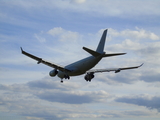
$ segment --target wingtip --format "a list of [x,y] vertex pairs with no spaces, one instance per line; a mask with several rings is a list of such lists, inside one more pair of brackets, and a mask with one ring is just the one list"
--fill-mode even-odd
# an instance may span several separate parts
[[126,53],[120,53],[120,55],[124,55],[128,53]]
[[23,52],[22,46],[21,48],[20,46],[21,52]]
[[143,66],[144,63],[142,63],[139,67]]
[[108,29],[103,30],[106,31],[108,31]]
[[21,51],[23,51],[22,47],[20,47]]

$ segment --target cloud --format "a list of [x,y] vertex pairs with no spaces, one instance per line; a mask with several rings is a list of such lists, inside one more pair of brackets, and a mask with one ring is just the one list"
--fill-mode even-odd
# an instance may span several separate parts
[[[81,117],[90,118],[100,118],[104,116],[105,115],[95,115],[92,112],[88,114],[89,111],[84,108],[83,105],[84,104],[98,103],[102,103],[106,102],[106,99],[109,98],[109,94],[105,91],[102,90],[98,91],[88,91],[76,90],[79,88],[74,82],[63,84],[60,83],[52,80],[47,80],[45,77],[44,80],[38,80],[29,82],[25,84],[19,84],[5,85],[1,84],[0,87],[1,94],[0,95],[0,104],[2,108],[6,108],[0,111],[3,112],[10,110],[13,113],[15,113],[30,119],[32,118],[35,119],[43,119],[47,120],[50,119],[61,120],[65,118],[83,118]],[[82,105],[83,110],[81,112],[81,106],[78,105]],[[78,106],[78,111],[77,109]],[[83,112],[86,111],[85,113]]]
[[158,59],[160,58],[158,57],[160,54],[160,43],[158,40],[157,42],[151,43],[145,43],[145,45],[140,45],[142,46],[137,49],[137,53],[141,56],[149,58],[149,59],[155,57]]
[[120,31],[120,32],[111,28],[109,30],[110,35],[116,37],[123,37],[129,39],[136,40],[139,39],[137,40],[142,39],[147,39],[156,40],[160,40],[160,37],[152,32],[144,30],[145,29],[141,29],[137,27],[136,26],[136,30],[132,30],[128,29]]
[[[70,104],[80,104],[96,102],[105,102],[109,95],[107,92],[103,91],[97,91],[93,92],[89,91],[80,91],[76,90],[81,86],[73,83],[60,84],[60,82],[58,81],[54,81],[50,79],[44,79],[42,80],[32,81],[27,83],[27,85],[29,88],[34,90],[34,95],[41,99],[52,102],[56,102]],[[37,90],[41,89],[41,91],[40,92]]]
[[[63,118],[58,116],[57,113],[60,110],[55,110],[52,108],[47,106],[41,105],[40,104],[40,100],[36,99],[31,93],[28,93],[20,91],[4,91],[2,92],[1,90],[0,101],[1,101],[0,104],[2,109],[4,106],[4,109],[0,111],[8,113],[8,111],[9,111],[14,114],[18,115],[31,119],[31,118],[37,120],[35,119],[45,120],[54,118],[56,120],[62,120]],[[0,118],[2,118],[1,116]],[[20,88],[20,85],[19,86]]]
[[107,92],[103,91],[97,91],[93,92],[89,91],[81,91],[75,90],[79,88],[80,87],[76,84],[72,83],[64,84],[64,85],[59,82],[44,78],[43,80],[32,81],[27,83],[28,84],[22,84],[4,85],[0,84],[0,90],[10,91],[15,92],[19,92],[19,91],[33,94],[33,95],[38,97],[38,98],[52,102],[56,102],[70,104],[80,104],[96,102],[105,102],[109,95]]
[[[151,61],[151,58],[156,57],[158,60],[159,56],[158,58],[160,52],[159,51],[159,36],[152,32],[148,31],[147,31],[144,29],[135,28],[137,29],[135,30],[131,30],[127,29],[120,31],[118,31],[114,29],[110,28],[108,31],[108,38],[107,36],[108,43],[111,45],[106,46],[106,50],[110,52],[117,51],[125,51],[130,54],[128,54],[124,56],[132,55],[132,58],[133,56],[135,61],[136,56],[137,57],[141,57],[142,58],[138,60],[141,60],[142,62],[149,61],[146,59],[150,59]],[[152,37],[152,35],[153,34],[157,37]],[[151,63],[155,63],[155,60],[154,62]],[[126,59],[130,60],[128,59],[130,58],[128,58]],[[133,60],[133,59],[130,59],[131,60]]]
[[139,110],[135,111],[125,111],[124,113],[125,115],[136,116],[140,116],[138,117],[145,116],[150,116],[152,114],[150,112],[142,111]]
[[116,102],[120,102],[124,103],[137,105],[140,106],[144,106],[150,109],[157,109],[159,113],[160,111],[160,104],[159,100],[160,102],[160,97],[158,96],[151,97],[144,95],[140,95],[142,96],[135,96],[129,97],[131,96],[126,97],[122,97],[115,99]]
[[[56,8],[61,10],[64,11],[74,11],[80,13],[89,13],[99,15],[108,16],[129,17],[136,16],[140,17],[140,15],[160,15],[159,8],[158,3],[159,5],[159,1],[154,2],[149,0],[146,0],[145,4],[143,1],[129,1],[123,0],[120,2],[116,0],[117,1],[107,0],[98,0],[100,1],[92,0],[65,0],[67,1],[61,0],[58,1],[54,0],[49,0],[45,1],[39,0],[38,3],[40,4],[37,4],[37,1],[31,1],[33,2],[27,1],[16,2],[18,1],[11,2],[3,1],[3,4],[6,4],[11,7],[16,6],[16,7],[25,9],[27,11],[39,11],[43,12],[43,10],[46,11],[46,9],[53,10]],[[77,4],[72,4],[72,3],[76,3]],[[93,8],[95,9],[92,9]]]
[[[76,83],[72,82],[65,85],[55,82],[51,82],[51,78],[49,81],[45,77],[44,81],[40,80],[32,81],[25,84],[0,85],[1,94],[0,95],[0,104],[3,109],[3,112],[10,110],[13,113],[15,113],[30,119],[42,119],[46,120],[51,119],[59,120],[77,118],[81,118],[92,119],[97,118],[101,119],[110,118],[115,118],[119,117],[122,118],[134,116],[142,117],[147,116],[152,116],[156,114],[154,113],[137,108],[133,110],[129,108],[123,108],[122,106],[118,106],[124,109],[118,110],[114,110],[114,105],[117,106],[112,100],[113,100],[113,96],[111,96],[104,90],[95,90],[96,88],[94,87],[94,91],[85,91],[78,87],[74,87],[70,88],[68,87],[75,86]],[[157,102],[159,101],[159,97],[149,97],[145,96],[147,97],[142,97],[143,98],[138,105],[140,106],[144,106],[143,99],[150,100],[156,104],[152,104],[146,107],[160,109],[155,107]],[[127,99],[121,100],[120,98],[116,98],[115,102],[122,102],[131,104],[135,104],[138,102],[132,102],[132,101],[141,97],[131,97],[131,101],[130,103],[130,99],[126,100]],[[103,89],[103,84],[106,88],[107,86],[102,83],[100,89]],[[84,85],[80,87],[84,88]],[[124,98],[130,98],[128,97],[122,97]],[[46,84],[44,83],[46,79]],[[51,85],[50,87],[49,82]]]
[[54,28],[48,31],[48,35],[49,33],[51,35],[59,38],[59,41],[70,41],[74,42],[80,38],[82,37],[76,32],[68,31],[60,27],[55,27],[57,28]]
[[80,86],[80,85],[72,83],[73,84],[68,83],[62,84],[58,84],[61,82],[59,81],[51,79],[53,78],[46,77],[41,80],[36,80],[28,82],[27,85],[29,87],[32,89],[37,89],[35,88],[40,89],[47,89],[56,90],[60,89],[64,91],[74,90],[79,88]]
[[41,99],[42,99],[52,102],[57,102],[71,104],[82,104],[86,103],[99,102],[104,102],[105,100],[106,98],[107,100],[108,94],[108,93],[104,91],[91,92],[83,91],[70,91],[66,92],[58,91],[43,91],[45,92],[38,93],[36,96],[40,98]]
[[[0,18],[2,28],[0,33],[1,41],[0,48],[1,52],[0,69],[1,74],[0,79],[0,119],[4,119],[3,116],[12,120],[15,116],[24,119],[33,119],[46,120],[53,119],[57,120],[78,119],[126,119],[130,118],[143,119],[147,116],[147,118],[156,119],[160,117],[155,110],[149,110],[154,109],[160,110],[151,101],[155,102],[159,100],[159,74],[160,69],[159,66],[159,42],[160,38],[159,33],[159,18],[160,12],[159,1],[141,0],[130,1],[124,0],[76,0],[39,0],[29,1],[25,0],[21,1],[8,1],[4,0],[0,2],[1,8]],[[102,33],[104,27],[109,27],[106,47],[107,53],[118,52],[127,52],[128,54],[124,56],[105,58],[97,65],[97,68],[124,67],[138,65],[144,62],[145,64],[139,69],[127,71],[122,71],[118,74],[110,73],[95,74],[95,77],[91,83],[84,80],[84,75],[77,77],[72,77],[70,81],[66,81],[61,85],[59,78],[49,78],[48,73],[52,68],[42,65],[37,65],[35,61],[22,55],[19,48],[21,45],[28,52],[32,53],[37,56],[59,64],[66,65],[89,55],[83,51],[82,46],[88,47],[92,49],[96,48]],[[130,98],[132,103],[125,105],[126,101],[122,102],[115,102],[114,98],[119,99],[116,97],[124,95],[128,96],[120,98]],[[142,96],[136,95],[146,93],[152,95],[152,97]],[[144,101],[135,103],[132,99],[139,101]],[[129,94],[134,94],[131,98]],[[148,109],[140,106],[146,106]]]
[[36,34],[33,36],[41,43],[46,42],[46,39]]
[[[140,79],[141,80],[145,81],[146,82],[152,83],[153,82],[160,82],[160,78],[159,80],[160,76],[160,73],[158,69],[158,71],[156,70],[145,70],[147,71],[143,73],[145,74],[141,76]],[[151,69],[152,69],[152,68],[151,67]],[[152,71],[152,72],[151,73],[151,71]]]
[[79,4],[85,3],[87,1],[85,0],[71,0],[71,2]]

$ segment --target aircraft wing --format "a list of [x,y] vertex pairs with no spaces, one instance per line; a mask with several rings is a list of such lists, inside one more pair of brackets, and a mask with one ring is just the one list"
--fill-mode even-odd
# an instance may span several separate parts
[[115,71],[115,73],[117,73],[121,71],[122,70],[135,69],[140,67],[144,64],[140,64],[142,65],[132,67],[118,68],[102,69],[95,69],[87,71],[86,73],[92,73],[105,72]]
[[51,67],[59,70],[62,71],[70,72],[70,70],[63,67],[59,65],[57,65],[53,63],[47,61],[41,58],[35,56],[29,53],[25,52],[22,48],[21,46],[21,50],[22,54],[23,54],[39,62],[36,63],[38,64],[43,63],[44,64]]

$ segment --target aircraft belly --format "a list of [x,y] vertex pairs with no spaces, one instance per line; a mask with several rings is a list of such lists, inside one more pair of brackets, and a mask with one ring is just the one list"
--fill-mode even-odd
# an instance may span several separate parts
[[73,71],[68,73],[69,76],[75,76],[85,74],[86,72],[87,71],[94,67],[100,60],[101,59],[97,59],[94,57],[90,57],[89,59],[85,59],[85,61],[83,61],[77,62],[66,67],[66,68],[70,68],[72,70],[73,68]]

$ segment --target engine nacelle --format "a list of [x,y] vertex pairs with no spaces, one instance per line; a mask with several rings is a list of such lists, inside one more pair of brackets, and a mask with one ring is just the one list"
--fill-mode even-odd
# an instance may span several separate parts
[[59,72],[55,69],[51,71],[50,70],[49,74],[52,78],[53,77],[57,75],[58,73]]
[[119,69],[114,72],[117,73],[121,71],[121,69]]

